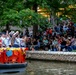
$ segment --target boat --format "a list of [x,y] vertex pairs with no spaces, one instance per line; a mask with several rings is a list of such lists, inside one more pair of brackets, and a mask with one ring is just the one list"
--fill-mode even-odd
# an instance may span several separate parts
[[27,66],[27,62],[23,63],[19,63],[11,64],[0,64],[0,73],[13,73],[25,71],[25,70]]
[[11,73],[12,71],[12,73],[16,72],[20,72],[25,71],[25,70],[27,66],[26,58],[26,54],[25,51],[26,53],[26,48],[0,48],[0,73]]

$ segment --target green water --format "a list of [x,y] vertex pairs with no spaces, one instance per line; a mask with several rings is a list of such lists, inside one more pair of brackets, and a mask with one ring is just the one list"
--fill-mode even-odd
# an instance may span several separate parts
[[66,63],[56,62],[48,61],[50,62],[38,61],[30,61],[32,60],[26,62],[28,62],[28,65],[25,71],[21,73],[16,73],[4,74],[0,74],[1,75],[76,75],[76,64],[74,63]]

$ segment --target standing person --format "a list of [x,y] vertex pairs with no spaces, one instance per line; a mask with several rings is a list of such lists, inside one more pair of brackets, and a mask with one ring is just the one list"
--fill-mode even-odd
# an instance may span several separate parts
[[15,31],[17,32],[13,34],[11,39],[11,43],[12,47],[20,47],[20,40],[19,31]]
[[26,47],[26,41],[27,37],[26,36],[22,36],[21,38],[20,36],[20,47]]
[[1,36],[2,43],[2,47],[4,47],[5,46],[3,40],[4,42],[5,37],[5,33],[3,32]]
[[4,38],[3,43],[5,47],[9,47],[11,44],[11,39],[9,34],[7,30]]

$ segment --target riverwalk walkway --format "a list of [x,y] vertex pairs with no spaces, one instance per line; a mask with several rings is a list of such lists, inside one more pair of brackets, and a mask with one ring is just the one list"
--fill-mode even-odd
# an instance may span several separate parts
[[56,51],[58,52],[50,51],[26,51],[26,58],[29,59],[43,60],[51,60],[55,61],[53,60],[58,61],[63,61],[72,62],[76,62],[76,52],[64,52]]

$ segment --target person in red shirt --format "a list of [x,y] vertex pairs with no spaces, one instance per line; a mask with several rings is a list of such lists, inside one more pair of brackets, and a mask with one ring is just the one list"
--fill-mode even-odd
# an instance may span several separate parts
[[52,28],[49,28],[49,37],[53,36],[52,35],[52,30],[53,32]]

